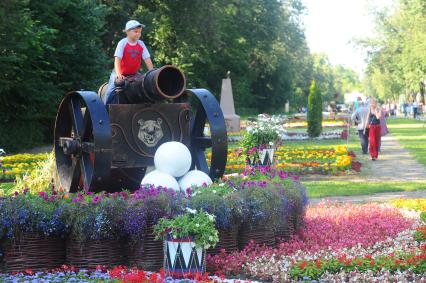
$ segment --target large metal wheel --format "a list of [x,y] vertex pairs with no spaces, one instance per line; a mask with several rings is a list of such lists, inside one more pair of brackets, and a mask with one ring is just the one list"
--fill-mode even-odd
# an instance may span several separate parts
[[57,114],[54,132],[54,144],[56,164],[61,185],[64,190],[71,192],[75,192],[81,189],[95,191],[100,191],[103,183],[107,181],[111,168],[112,154],[111,131],[108,114],[103,103],[100,98],[95,92],[87,91],[77,91],[68,93],[60,104]]
[[[226,126],[223,113],[217,100],[207,89],[190,89],[186,91],[188,96],[196,98],[199,102],[193,114],[191,125],[191,152],[193,160],[192,165],[192,169],[196,168],[208,174],[213,179],[217,179],[223,176],[226,167],[228,146]],[[211,148],[211,158],[210,169],[206,157],[206,148]],[[205,136],[203,131],[208,121],[209,124],[211,136]]]

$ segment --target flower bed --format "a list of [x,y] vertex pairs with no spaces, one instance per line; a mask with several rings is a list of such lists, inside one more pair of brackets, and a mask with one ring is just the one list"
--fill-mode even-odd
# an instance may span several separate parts
[[225,279],[223,275],[220,274],[213,276],[198,274],[194,276],[187,276],[183,279],[174,279],[167,276],[163,270],[157,273],[135,268],[127,268],[122,266],[118,266],[110,269],[100,266],[93,270],[78,269],[72,266],[62,265],[61,267],[50,271],[39,272],[35,272],[30,269],[28,269],[24,272],[11,275],[0,275],[1,282],[9,283],[26,282],[66,282],[95,283],[99,282],[122,283],[214,283],[220,283],[224,282],[231,283],[249,283],[252,281],[244,280],[233,280]]
[[212,271],[220,270],[226,275],[238,276],[243,275],[262,280],[272,280],[276,282],[304,280],[348,280],[352,278],[364,279],[383,276],[381,281],[392,276],[410,281],[421,278],[426,271],[425,242],[417,242],[413,236],[414,231],[422,225],[418,217],[418,213],[406,213],[387,205],[370,204],[362,205],[352,205],[348,204],[339,206],[322,204],[317,207],[308,208],[305,221],[306,225],[301,234],[292,238],[290,242],[282,243],[277,249],[261,247],[254,245],[247,247],[244,251],[227,255],[208,257],[208,265]]
[[[343,120],[323,120],[322,125],[323,128],[331,127],[335,128],[336,127],[347,127],[347,121]],[[284,124],[284,128],[307,128],[307,121],[297,121],[293,120],[289,122]]]
[[[283,146],[275,150],[274,157],[276,161],[275,167],[289,173],[300,175],[301,174],[334,174],[352,169],[353,158],[356,157],[354,153],[348,151],[346,146],[339,146],[327,148],[306,147],[290,148]],[[244,160],[239,157],[239,150],[228,150],[228,159],[226,167],[226,174],[237,172],[244,172],[246,168]],[[210,160],[212,154],[208,154],[208,160]],[[361,165],[357,163],[358,168]]]
[[[209,186],[189,189],[185,192],[178,192],[165,188],[149,186],[143,187],[131,194],[124,192],[111,194],[105,193],[96,194],[88,193],[66,194],[57,192],[32,194],[27,190],[22,194],[17,193],[11,197],[0,199],[0,236],[3,246],[18,239],[22,233],[30,233],[47,237],[54,237],[67,240],[66,261],[80,268],[92,268],[99,264],[111,265],[125,264],[131,259],[132,263],[156,272],[162,265],[162,242],[158,241],[157,250],[152,233],[152,227],[162,219],[160,223],[169,223],[168,219],[178,219],[189,209],[203,210],[214,218],[214,227],[223,232],[232,231],[244,225],[254,227],[263,221],[267,221],[268,229],[272,231],[289,224],[289,215],[293,215],[291,226],[302,222],[304,210],[307,200],[305,188],[283,172],[251,172],[246,176],[239,176],[222,183],[216,183]],[[21,258],[25,264],[17,269],[29,268],[37,270],[39,265],[32,265]],[[222,247],[237,247],[237,243],[222,241]],[[6,254],[5,263],[17,256]],[[267,241],[275,243],[274,233]],[[197,242],[205,239],[196,234]],[[156,255],[160,256],[158,261],[152,261]],[[194,228],[198,223],[187,224]],[[212,235],[207,236],[208,241],[212,241]],[[151,234],[146,233],[150,228]],[[182,227],[188,231],[189,227]],[[238,234],[236,240],[242,236]],[[122,244],[127,243],[128,248]],[[152,250],[153,254],[147,256]]]
[[35,168],[41,165],[42,162],[48,158],[48,154],[18,154],[16,155],[6,156],[0,157],[0,181],[13,181],[18,176],[22,176],[30,172]]

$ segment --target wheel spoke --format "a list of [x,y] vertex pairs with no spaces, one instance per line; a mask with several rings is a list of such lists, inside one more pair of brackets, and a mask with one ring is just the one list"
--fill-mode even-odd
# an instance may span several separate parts
[[72,124],[75,136],[80,137],[83,135],[84,131],[84,120],[80,102],[78,97],[72,97],[70,101],[69,108],[69,112],[70,110]]
[[193,140],[194,143],[198,146],[203,149],[210,148],[212,147],[212,138],[208,136],[205,136],[201,137],[195,137]]
[[206,173],[207,174],[209,174],[209,170],[207,162],[205,157],[205,153],[204,151],[199,149],[199,150],[196,151],[196,162],[195,162],[197,169]]
[[71,170],[71,174],[70,174],[72,177],[69,188],[70,192],[76,192],[78,188],[81,174],[80,161],[79,159],[75,158],[73,158]]
[[91,181],[92,183],[93,171],[93,165],[90,159],[90,154],[85,152],[83,152],[81,156],[80,164],[81,168],[81,172],[83,181],[83,188],[86,192],[90,189]]

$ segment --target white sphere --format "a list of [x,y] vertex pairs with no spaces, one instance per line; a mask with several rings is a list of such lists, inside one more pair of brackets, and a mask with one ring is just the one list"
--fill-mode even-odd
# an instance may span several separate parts
[[192,160],[190,151],[185,145],[179,142],[172,141],[164,143],[157,149],[154,158],[154,162],[156,169],[160,171],[171,175],[175,177],[179,177],[187,173],[190,168]]
[[145,175],[141,183],[141,185],[153,185],[156,187],[160,186],[170,188],[175,190],[177,191],[181,190],[178,183],[174,177],[166,173],[158,171],[159,170],[155,170]]
[[191,170],[186,174],[179,180],[179,184],[182,190],[185,190],[193,186],[201,186],[204,184],[210,185],[212,182],[211,178],[205,173],[201,171],[197,170]]

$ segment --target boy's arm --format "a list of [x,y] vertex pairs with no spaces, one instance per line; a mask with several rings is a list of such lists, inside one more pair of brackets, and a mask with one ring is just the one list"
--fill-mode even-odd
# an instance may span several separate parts
[[144,60],[145,64],[148,70],[149,70],[153,69],[153,65],[152,61],[150,57],[149,57],[145,59]]
[[117,78],[121,80],[125,78],[124,77],[122,74],[121,67],[120,68],[121,58],[117,57],[114,57],[114,67],[116,75],[116,79]]

